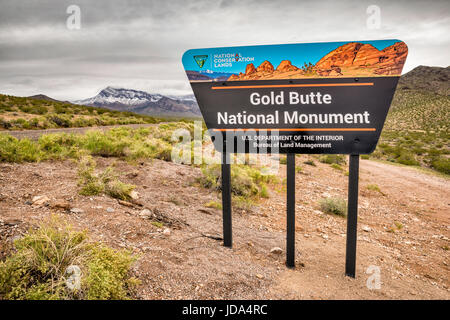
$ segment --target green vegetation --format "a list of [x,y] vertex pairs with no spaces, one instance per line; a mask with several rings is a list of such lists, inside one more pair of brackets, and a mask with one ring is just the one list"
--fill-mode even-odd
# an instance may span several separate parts
[[121,182],[111,166],[101,173],[95,174],[96,163],[92,158],[86,157],[80,161],[78,172],[79,179],[78,184],[81,187],[80,194],[88,196],[104,193],[114,198],[122,200],[131,200],[131,192],[135,189],[135,185],[128,184]]
[[221,210],[222,208],[222,204],[218,202],[214,201],[211,201],[205,204],[205,206],[209,208],[212,208]]
[[[276,176],[272,175],[263,175],[259,169],[245,165],[231,165],[231,190],[233,195],[245,197],[263,196],[267,193],[266,184],[276,182]],[[198,182],[203,186],[207,188],[213,189],[218,191],[221,190],[221,165],[217,164],[213,165],[208,165],[202,167],[203,177],[198,178]]]
[[[31,230],[22,238],[15,241],[15,249],[6,260],[0,263],[0,299],[55,300],[80,299],[102,300],[111,299],[128,299],[132,297],[135,288],[140,282],[131,276],[130,269],[136,258],[127,251],[118,251],[99,243],[90,241],[86,232],[76,232],[68,225],[54,219],[49,222],[42,224],[37,230]],[[67,282],[76,284],[72,279],[68,271],[68,266],[76,266],[81,272],[79,286],[72,287],[67,285]]]
[[301,68],[306,76],[317,76],[317,73],[314,68],[314,64],[313,64],[310,62],[306,63],[305,61],[304,64]]
[[344,156],[343,155],[333,154],[326,154],[319,157],[319,161],[323,163],[330,164],[339,164],[337,165],[345,164],[346,162],[346,160]]
[[416,90],[397,90],[378,145],[376,150],[370,157],[385,160],[406,165],[428,167],[445,174],[450,174],[450,161],[449,157],[450,151],[449,141],[450,135],[448,131],[450,115],[450,97],[445,95],[441,95],[431,92]]
[[[247,210],[251,208],[255,200],[259,198],[269,198],[269,193],[267,184],[272,184],[277,182],[276,176],[272,175],[264,175],[259,168],[249,166],[244,164],[240,165],[231,165],[231,190],[233,198],[233,204],[237,209]],[[217,164],[215,165],[202,165],[202,171],[203,175],[197,179],[201,186],[218,191],[221,191],[221,166]]]
[[9,96],[0,94],[0,130],[44,129],[53,128],[86,127],[113,125],[157,123],[163,120],[150,116],[112,110],[101,108],[77,105],[66,102],[60,102],[48,100],[42,100],[30,98]]
[[403,229],[403,224],[397,221],[394,221],[393,225],[387,230],[387,232],[394,233]]
[[387,194],[383,193],[377,184],[370,184],[366,186],[367,189],[373,191],[377,192],[384,196]]
[[32,141],[28,139],[17,139],[6,134],[0,134],[0,162],[37,162],[47,160],[78,159],[86,155],[109,157],[116,157],[131,161],[145,159],[154,159],[171,160],[172,145],[176,142],[171,140],[173,132],[177,129],[183,128],[193,132],[193,124],[182,122],[162,124],[156,127],[152,127],[133,129],[125,127],[115,128],[105,131],[94,130],[82,135],[60,133],[56,134],[42,135],[38,141]]
[[307,160],[303,162],[305,163],[304,164],[308,165],[313,166],[315,167],[316,165],[314,161],[312,160]]
[[156,227],[161,229],[165,226],[164,225],[162,222],[156,221],[152,221],[151,224]]
[[339,164],[334,163],[330,165],[332,166],[331,167],[337,170],[342,171],[343,171],[342,165],[341,167]]
[[336,215],[341,216],[346,216],[347,212],[347,205],[345,200],[341,198],[335,198],[330,197],[326,198],[323,198],[319,200],[319,204],[320,208],[324,213]]

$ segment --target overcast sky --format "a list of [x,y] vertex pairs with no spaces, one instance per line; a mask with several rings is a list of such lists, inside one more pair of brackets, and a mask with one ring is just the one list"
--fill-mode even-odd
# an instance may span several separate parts
[[[74,100],[93,96],[108,85],[168,94],[185,94],[191,91],[181,63],[181,56],[185,50],[192,48],[262,44],[383,39],[398,38],[408,43],[409,51],[404,73],[419,65],[448,67],[449,63],[450,41],[450,1],[283,1],[247,0],[149,1],[74,0],[34,1],[0,0],[0,93],[22,96],[43,93],[60,100]],[[67,7],[73,4],[81,8],[81,28],[76,30],[67,29]],[[368,28],[366,10],[371,5],[377,5],[380,9],[380,28]]]

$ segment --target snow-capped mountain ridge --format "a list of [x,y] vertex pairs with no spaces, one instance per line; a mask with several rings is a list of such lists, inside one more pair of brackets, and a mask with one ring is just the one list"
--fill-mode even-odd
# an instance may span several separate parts
[[199,116],[200,114],[194,95],[188,95],[176,96],[174,95],[166,96],[159,94],[154,94],[139,90],[119,88],[109,86],[99,92],[96,96],[86,99],[75,101],[73,103],[77,104],[108,108],[113,110],[128,111],[145,114],[156,115],[187,116]]
[[87,99],[75,101],[74,103],[79,104],[89,105],[94,104],[112,104],[119,103],[127,105],[134,106],[147,103],[150,101],[155,102],[159,101],[163,96],[159,94],[152,94],[142,91],[130,89],[117,88],[111,87],[107,87],[99,92],[96,96]]

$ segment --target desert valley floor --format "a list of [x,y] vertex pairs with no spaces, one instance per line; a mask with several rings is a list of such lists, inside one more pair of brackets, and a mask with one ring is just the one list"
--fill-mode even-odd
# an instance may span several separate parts
[[[128,248],[140,256],[132,271],[143,281],[138,293],[140,299],[450,299],[449,265],[450,227],[449,193],[450,189],[447,178],[414,169],[368,160],[361,160],[357,255],[357,278],[353,279],[344,276],[346,218],[323,214],[318,208],[317,201],[322,197],[338,195],[346,198],[348,177],[342,172],[320,162],[314,167],[303,164],[308,156],[297,156],[297,163],[304,169],[296,177],[296,269],[285,268],[285,189],[279,187],[270,189],[270,198],[262,200],[253,208],[245,212],[233,212],[233,249],[224,248],[221,241],[222,223],[221,210],[204,207],[210,201],[220,201],[220,194],[196,186],[195,178],[200,175],[200,169],[158,160],[150,161],[135,165],[116,160],[115,165],[123,180],[136,185],[139,196],[139,204],[128,206],[106,196],[85,197],[78,194],[76,165],[71,161],[22,164],[0,164],[0,249],[10,246],[13,239],[53,214],[63,217],[77,228],[88,230],[94,239],[103,241],[115,248]],[[380,267],[382,288],[369,290],[365,284],[369,276],[365,271],[371,265]],[[98,167],[103,168],[115,161],[98,157]],[[45,203],[32,203],[31,199],[36,196],[48,197]],[[281,165],[278,173],[282,179],[285,175],[285,166]],[[368,184],[378,184],[379,191],[367,189]],[[270,253],[275,246],[283,249],[283,253]],[[164,226],[160,228],[151,221],[157,221]]]

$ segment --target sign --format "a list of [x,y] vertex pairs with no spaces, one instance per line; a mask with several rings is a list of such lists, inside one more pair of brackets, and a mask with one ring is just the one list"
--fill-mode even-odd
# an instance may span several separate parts
[[255,153],[259,152],[288,153],[369,154],[375,149],[397,85],[408,51],[406,44],[399,40],[378,40],[372,41],[315,43],[194,49],[185,52],[182,61],[207,127],[214,138],[215,149],[222,151],[222,141],[233,142],[228,152]]

